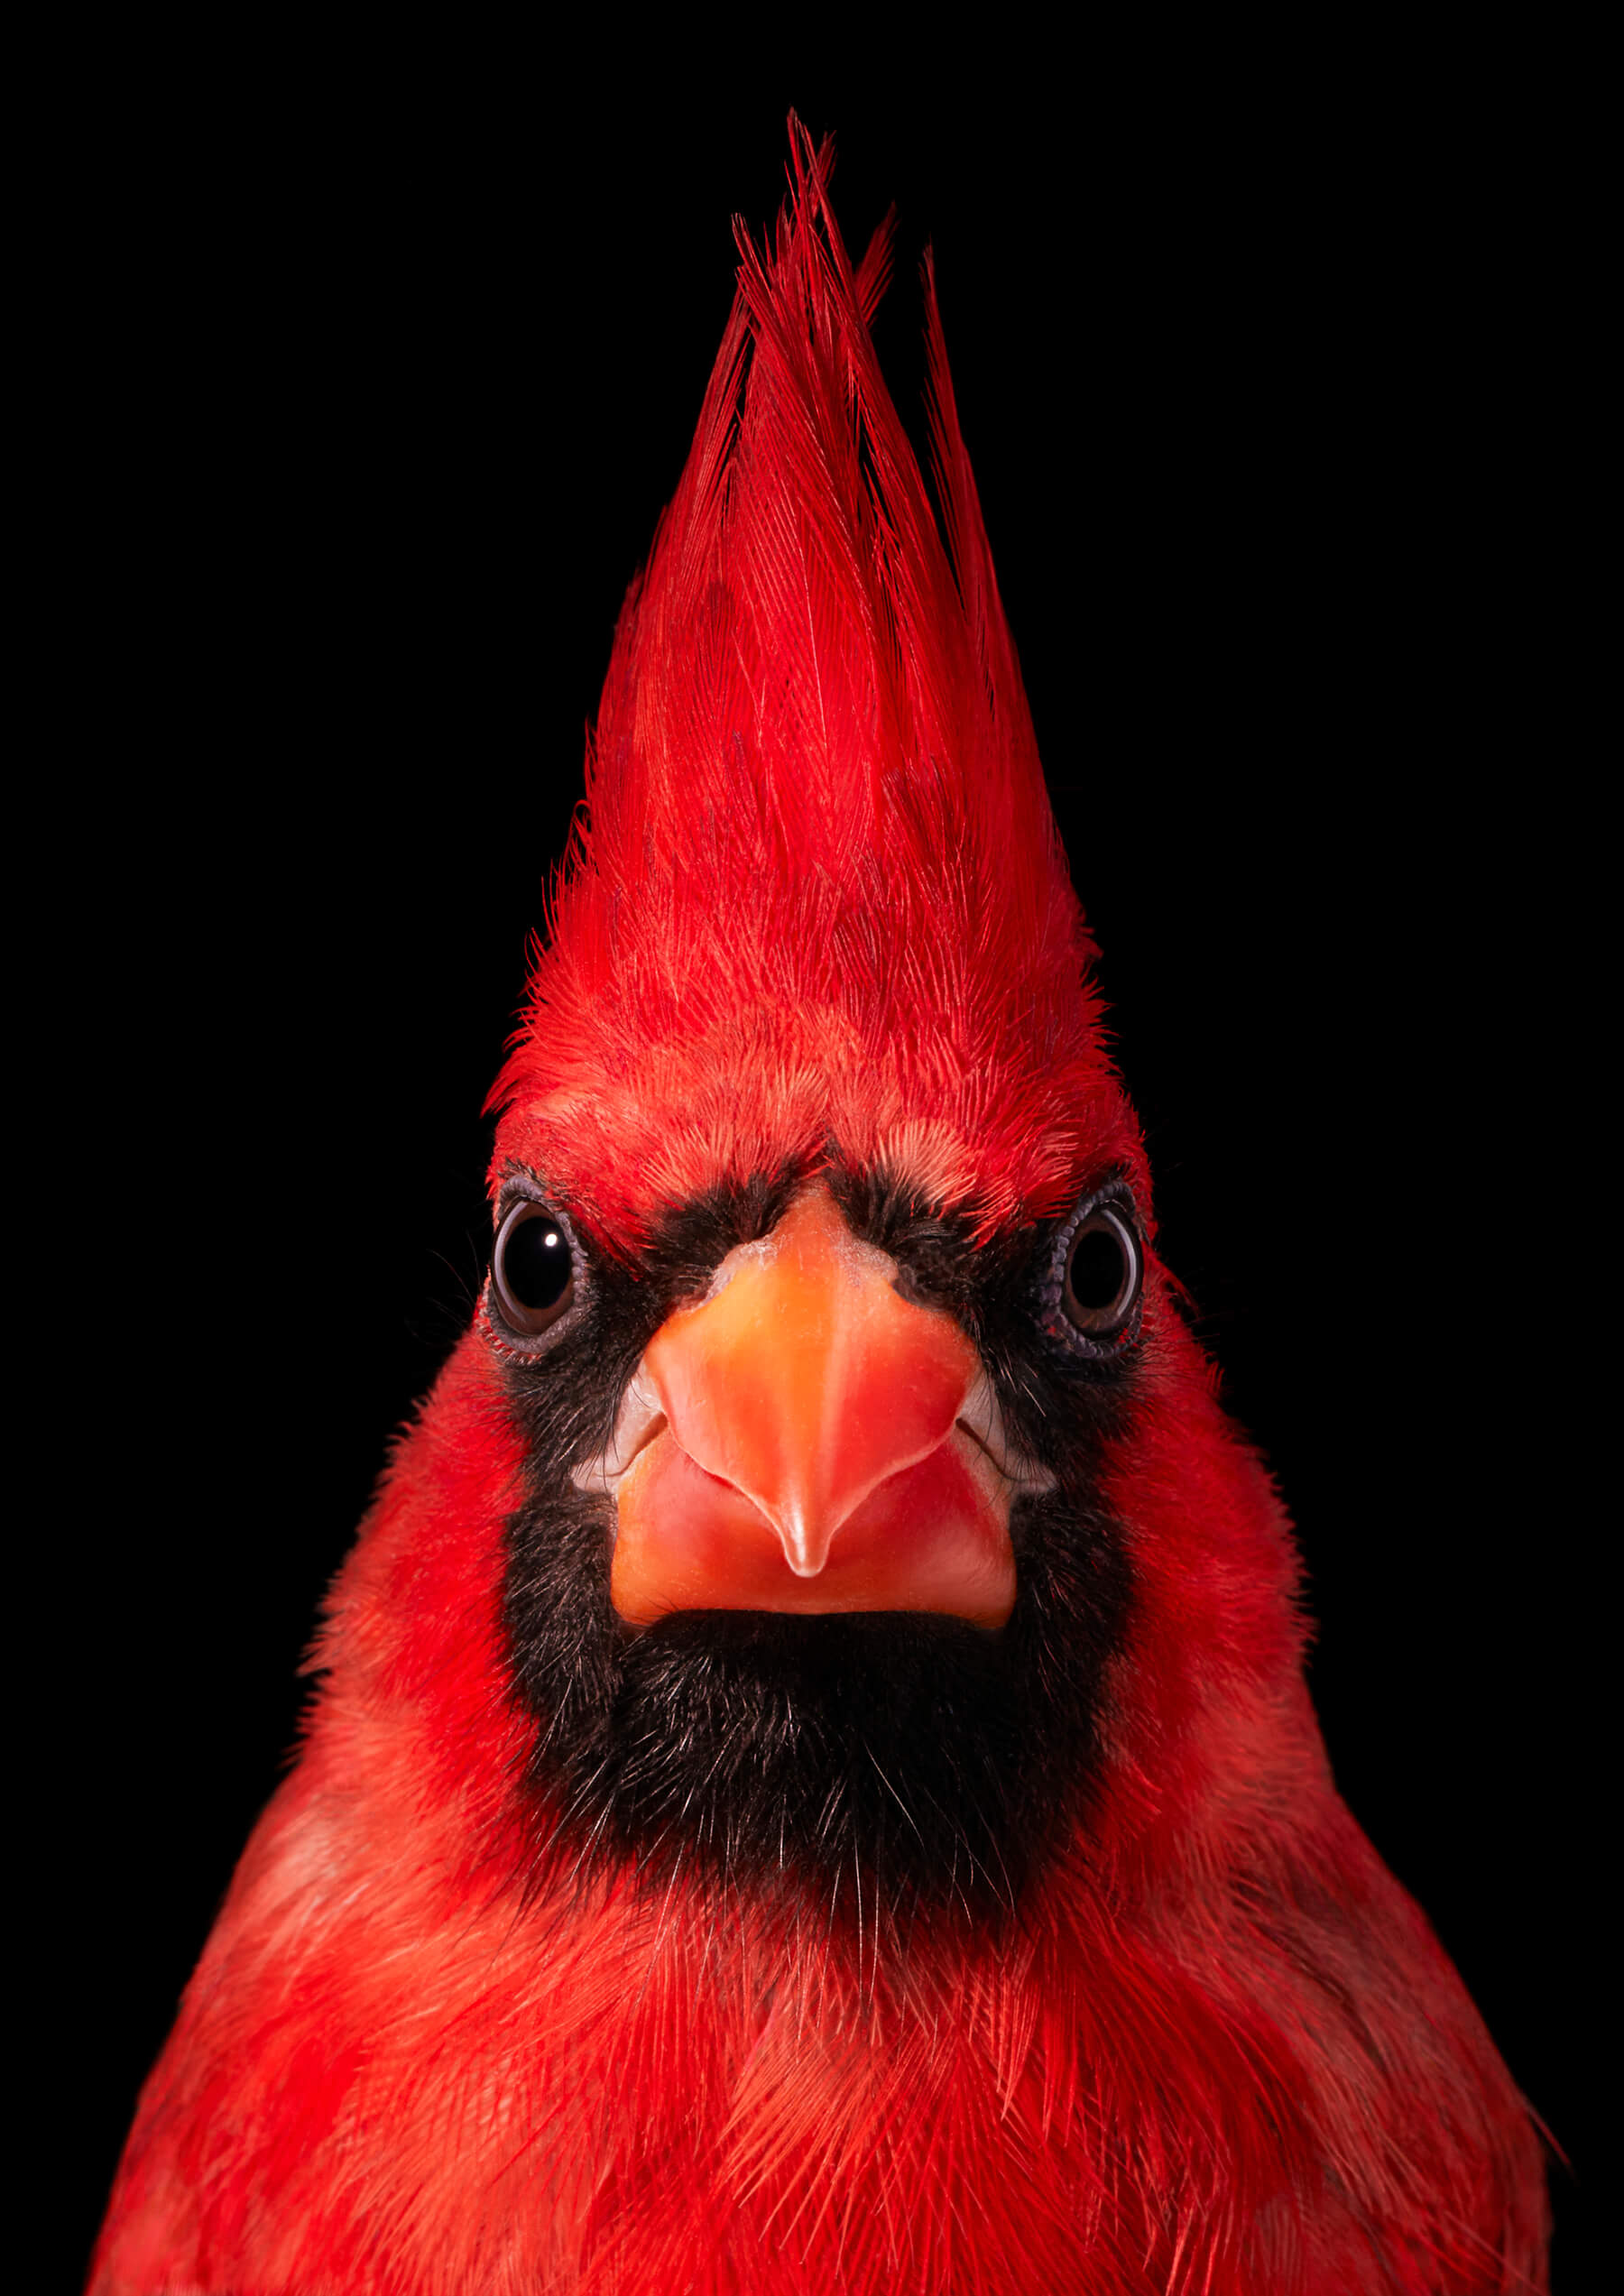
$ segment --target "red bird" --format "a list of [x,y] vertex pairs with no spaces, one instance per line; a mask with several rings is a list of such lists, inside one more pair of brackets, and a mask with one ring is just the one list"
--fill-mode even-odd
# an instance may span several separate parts
[[302,1755],[257,1829],[136,2116],[92,2272],[97,2296],[535,2296],[539,2291],[1283,2296],[1544,2289],[1546,2218],[1540,2152],[1527,2112],[1440,1946],[1335,1795],[1305,1686],[1296,1561],[1269,1475],[1227,1420],[1159,1260],[1140,1130],[1102,1044],[1089,944],[1057,843],[927,286],[936,509],[884,389],[867,327],[888,268],[885,233],[854,271],[827,205],[828,159],[795,133],[791,199],[769,251],[750,245],[688,465],[618,629],[576,834],[499,1101],[492,1270],[475,1317],[396,1453],[328,1608]]

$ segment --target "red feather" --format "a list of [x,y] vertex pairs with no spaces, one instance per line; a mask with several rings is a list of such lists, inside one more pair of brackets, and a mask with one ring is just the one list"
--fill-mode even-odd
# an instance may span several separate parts
[[[1140,1391],[1109,1470],[1136,1590],[1126,1643],[1111,1664],[1100,1788],[1088,1825],[1045,1875],[995,1950],[945,1923],[910,1948],[750,1899],[546,1876],[521,1782],[534,1728],[510,1685],[502,1624],[503,1532],[524,1462],[484,1323],[466,1335],[399,1451],[328,1606],[301,1760],[259,1825],[138,2113],[92,2275],[96,2290],[398,2296],[403,2291],[1488,2291],[1545,2287],[1543,2169],[1527,2116],[1442,1950],[1334,1794],[1304,1685],[1295,1554],[1269,1477],[1221,1415],[1209,1368],[1150,1268]],[[886,236],[854,273],[826,203],[828,158],[795,138],[792,201],[769,254],[743,244],[740,290],[680,486],[619,626],[578,826],[503,1078],[497,1159],[544,1174],[609,1250],[632,1255],[656,1213],[729,1175],[844,1155],[891,1166],[986,1234],[1061,1212],[1106,1164],[1149,1189],[1137,1125],[1103,1047],[1084,929],[1058,848],[927,291],[939,522],[877,369],[866,320],[884,281]]]
[[986,1231],[1075,1201],[1081,1169],[1103,1149],[1141,1171],[1137,1128],[1099,1045],[1097,1001],[1078,977],[1092,951],[1061,853],[954,403],[933,291],[927,281],[934,429],[946,547],[879,369],[862,309],[883,280],[888,228],[854,277],[825,198],[827,158],[797,147],[795,192],[770,262],[742,237],[741,290],[707,390],[694,450],[619,627],[587,770],[586,809],[556,897],[550,945],[538,954],[528,1020],[497,1090],[509,1111],[498,1153],[546,1172],[614,1236],[634,1232],[649,1206],[684,1199],[719,1176],[817,1154],[832,1134],[857,1158],[900,1161],[945,1204],[973,1207]]

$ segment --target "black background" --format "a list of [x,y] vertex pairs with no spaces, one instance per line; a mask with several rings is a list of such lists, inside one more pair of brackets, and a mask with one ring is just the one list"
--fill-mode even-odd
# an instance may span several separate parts
[[[63,429],[39,585],[74,631],[43,758],[64,805],[60,1133],[72,1143],[49,1286],[60,1368],[80,1398],[51,1552],[75,1627],[58,1700],[71,1749],[57,1804],[77,2209],[88,2239],[135,2096],[295,1726],[298,1658],[394,1428],[464,1323],[483,1259],[484,1093],[500,1062],[546,877],[561,849],[617,606],[678,474],[732,290],[731,211],[762,225],[781,195],[787,107],[840,132],[835,200],[854,245],[897,199],[899,272],[877,333],[900,403],[919,386],[918,252],[932,236],[962,413],[1075,877],[1096,934],[1123,1072],[1149,1130],[1165,1253],[1196,1295],[1232,1409],[1268,1451],[1300,1531],[1318,1634],[1312,1681],[1340,1784],[1382,1854],[1428,1909],[1527,2096],[1585,2168],[1570,2033],[1587,2016],[1575,1830],[1580,1615],[1593,1605],[1574,1141],[1583,1120],[1588,736],[1572,698],[1591,612],[1573,567],[1586,351],[1567,228],[1590,198],[1584,139],[1531,138],[1455,67],[1342,103],[1319,71],[1209,107],[1200,78],[1050,84],[1042,55],[941,99],[816,69],[635,106],[607,81],[420,58],[411,74],[309,69],[277,102],[238,69],[125,143],[84,216],[43,364]],[[1585,2192],[1557,2175],[1572,2259]]]

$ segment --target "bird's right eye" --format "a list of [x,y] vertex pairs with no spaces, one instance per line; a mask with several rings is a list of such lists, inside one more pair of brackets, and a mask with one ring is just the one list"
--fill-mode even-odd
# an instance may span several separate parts
[[501,1315],[512,1331],[530,1336],[538,1336],[560,1320],[573,1303],[576,1289],[573,1250],[563,1224],[548,1207],[529,1198],[521,1198],[505,1215],[497,1236],[492,1259],[492,1286]]

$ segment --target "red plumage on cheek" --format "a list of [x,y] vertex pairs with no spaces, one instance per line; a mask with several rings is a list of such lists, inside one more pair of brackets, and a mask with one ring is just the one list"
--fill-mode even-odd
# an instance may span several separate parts
[[470,1331],[445,1369],[414,1431],[397,1449],[354,1555],[334,1587],[313,1663],[318,1668],[341,1649],[346,1696],[318,1706],[309,1736],[318,1760],[328,1753],[327,1732],[338,1731],[344,1747],[331,1757],[364,1781],[375,1766],[379,1807],[404,1801],[432,1813],[456,1808],[462,1821],[447,1849],[465,1879],[509,1879],[525,1856],[525,1830],[513,1789],[528,1757],[531,1728],[514,1702],[503,1628],[504,1526],[519,1493],[525,1459],[489,1348]]
[[[1124,1533],[1133,1590],[1128,1638],[1113,1666],[1110,1708],[1115,1759],[1100,1809],[1100,1834],[1145,1875],[1189,1857],[1192,1833],[1223,1830],[1255,1793],[1267,1802],[1286,1778],[1324,1783],[1323,1754],[1299,1678],[1306,1627],[1298,1607],[1298,1568],[1287,1517],[1266,1470],[1222,1414],[1211,1368],[1163,1294],[1147,1316],[1144,1376],[1129,1425],[1109,1445],[1103,1494]],[[1153,1779],[1149,1801],[1134,1789]]]

